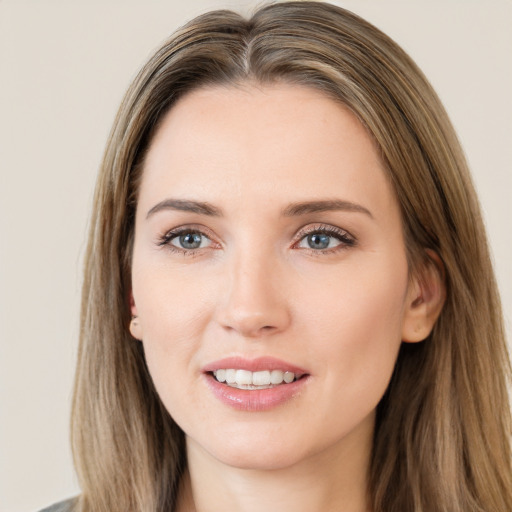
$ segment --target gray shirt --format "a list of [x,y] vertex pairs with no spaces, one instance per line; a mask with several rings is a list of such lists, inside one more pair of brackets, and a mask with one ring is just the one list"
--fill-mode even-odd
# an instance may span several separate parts
[[72,512],[74,503],[75,503],[76,499],[72,498],[55,504],[40,511],[41,512]]

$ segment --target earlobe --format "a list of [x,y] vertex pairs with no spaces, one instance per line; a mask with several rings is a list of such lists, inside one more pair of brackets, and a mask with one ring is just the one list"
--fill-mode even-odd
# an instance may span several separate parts
[[444,266],[438,255],[431,250],[427,250],[427,259],[421,270],[413,277],[409,286],[402,325],[402,339],[404,342],[413,343],[422,341],[428,337],[432,330],[436,321],[441,313],[445,299],[445,279]]
[[133,316],[131,320],[129,328],[131,335],[136,339],[140,341],[142,341],[142,330],[139,319],[137,316]]
[[130,322],[129,329],[132,336],[136,339],[140,341],[142,340],[142,329],[139,318],[137,313],[137,309],[135,303],[132,292],[130,292],[130,298],[129,296],[130,305],[130,309],[132,317]]

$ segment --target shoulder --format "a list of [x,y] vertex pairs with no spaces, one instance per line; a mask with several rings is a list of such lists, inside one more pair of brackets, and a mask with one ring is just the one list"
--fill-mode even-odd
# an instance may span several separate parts
[[72,512],[75,504],[77,500],[75,499],[77,498],[74,498],[59,502],[49,507],[43,509],[39,512]]

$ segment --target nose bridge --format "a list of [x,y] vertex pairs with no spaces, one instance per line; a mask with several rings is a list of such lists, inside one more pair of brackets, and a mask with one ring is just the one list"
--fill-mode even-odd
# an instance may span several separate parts
[[224,328],[236,331],[245,337],[256,337],[281,331],[288,325],[290,317],[287,304],[286,295],[281,287],[282,272],[276,254],[263,244],[255,248],[253,243],[236,251],[231,255],[230,268],[226,285],[226,292],[219,319]]

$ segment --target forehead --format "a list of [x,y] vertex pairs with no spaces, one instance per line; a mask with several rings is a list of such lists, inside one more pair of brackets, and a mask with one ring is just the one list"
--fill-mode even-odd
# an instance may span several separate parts
[[269,86],[246,85],[239,87],[207,87],[196,90],[181,98],[165,116],[151,143],[144,166],[140,201],[150,194],[155,202],[164,192],[173,196],[208,195],[206,199],[217,202],[238,198],[243,202],[257,197],[278,201],[286,199],[299,200],[349,195],[345,199],[362,199],[388,207],[393,195],[372,139],[358,120],[346,107],[314,89],[302,86],[281,84]]

